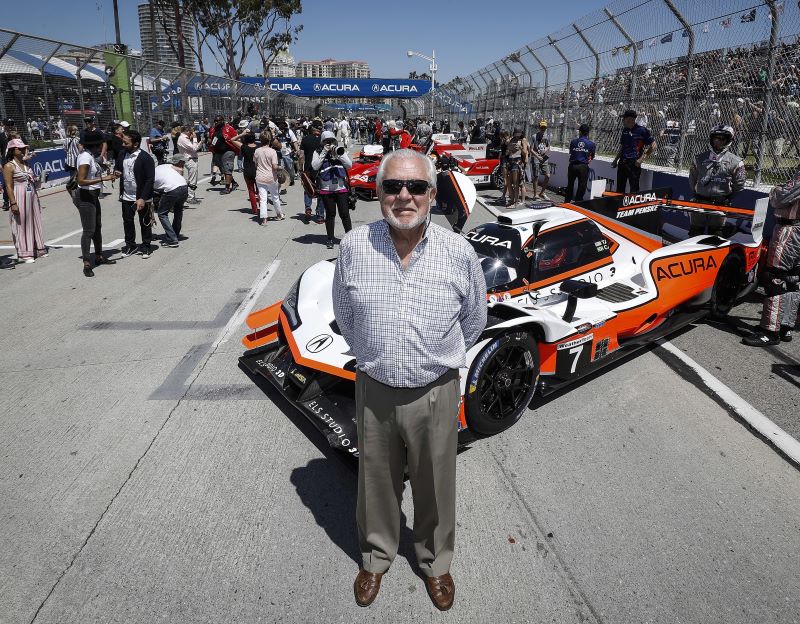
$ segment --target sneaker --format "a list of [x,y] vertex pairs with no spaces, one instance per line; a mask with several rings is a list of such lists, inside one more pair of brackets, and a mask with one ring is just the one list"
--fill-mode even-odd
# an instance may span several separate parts
[[196,198],[192,198],[194,199],[187,200],[187,203],[192,204],[200,204],[201,202],[201,200]]
[[742,339],[742,343],[748,346],[760,346],[758,347],[774,346],[779,344],[781,339],[778,332],[773,332],[764,330],[760,330]]
[[319,224],[323,224],[325,223],[325,219],[322,217],[318,217],[315,219],[315,223]]
[[85,277],[94,277],[95,275],[91,267],[85,266],[83,268],[83,273]]
[[138,247],[134,246],[129,246],[125,245],[121,250],[121,253],[122,257],[126,257],[130,256],[134,254],[138,251]]
[[210,181],[210,186],[214,186],[218,184],[218,182],[216,178],[212,176],[211,180]]
[[229,188],[226,188],[220,192],[220,195],[226,195],[231,193],[233,191]]
[[326,247],[329,249],[333,249],[334,247],[334,240],[332,239],[328,239],[326,243]]
[[139,251],[143,259],[148,259],[151,255],[152,251],[152,247],[150,245],[144,246],[146,245],[142,245],[139,249]]
[[266,226],[268,221],[268,219],[266,218],[262,218],[260,221],[260,225],[262,226]]
[[793,337],[792,332],[792,328],[787,326],[781,326],[779,333],[781,341],[786,342],[791,342]]
[[161,245],[163,247],[174,248],[178,248],[179,246],[179,242],[175,241],[165,241],[167,242],[162,242]]
[[24,259],[20,259],[20,262],[23,263],[34,263],[36,259],[32,258],[26,258]]

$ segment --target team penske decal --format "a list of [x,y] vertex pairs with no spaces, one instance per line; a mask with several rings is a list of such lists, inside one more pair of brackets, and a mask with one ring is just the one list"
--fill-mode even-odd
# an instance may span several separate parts
[[617,216],[620,217],[627,217],[637,215],[650,213],[654,212],[658,210],[658,205],[652,205],[650,206],[645,206],[624,210],[618,211]]

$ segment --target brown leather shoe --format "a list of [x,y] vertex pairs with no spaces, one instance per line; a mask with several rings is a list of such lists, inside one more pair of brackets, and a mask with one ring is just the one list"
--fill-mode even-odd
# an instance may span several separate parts
[[354,590],[356,602],[359,606],[364,607],[369,606],[374,600],[378,594],[383,573],[371,573],[363,569],[360,569],[354,583]]
[[426,577],[426,587],[429,595],[435,607],[441,611],[445,611],[451,608],[454,600],[455,590],[454,582],[449,572],[437,577]]

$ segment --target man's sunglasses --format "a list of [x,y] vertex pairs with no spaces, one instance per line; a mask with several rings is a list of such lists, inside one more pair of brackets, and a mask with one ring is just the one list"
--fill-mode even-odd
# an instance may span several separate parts
[[384,193],[391,195],[398,195],[402,190],[404,186],[411,195],[422,195],[426,193],[430,187],[430,183],[426,180],[413,179],[409,180],[390,179],[382,181],[382,189]]

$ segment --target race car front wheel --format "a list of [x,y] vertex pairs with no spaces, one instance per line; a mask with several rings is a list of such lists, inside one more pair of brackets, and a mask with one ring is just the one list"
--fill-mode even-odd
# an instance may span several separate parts
[[504,190],[505,185],[502,168],[499,164],[491,174],[490,178],[491,182],[491,186],[495,189],[502,191]]
[[517,422],[525,411],[533,395],[539,371],[538,347],[534,338],[526,331],[516,331],[503,334],[488,343],[475,360],[469,374],[465,399],[465,414],[468,427],[478,434],[493,435],[505,430]]
[[714,283],[710,302],[712,316],[719,317],[727,315],[735,304],[739,293],[746,281],[744,258],[738,254],[732,254],[727,256],[721,265]]

